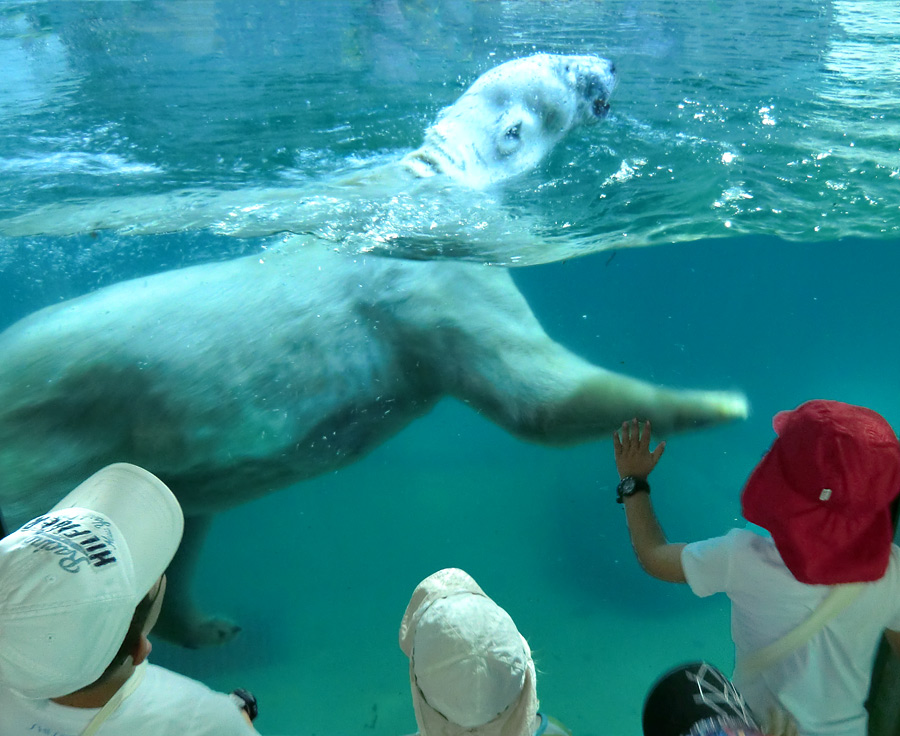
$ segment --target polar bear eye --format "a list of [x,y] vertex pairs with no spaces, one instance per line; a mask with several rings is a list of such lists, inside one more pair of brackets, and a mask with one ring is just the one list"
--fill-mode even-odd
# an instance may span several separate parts
[[535,123],[533,113],[518,106],[514,109],[508,110],[497,122],[495,145],[497,154],[501,157],[513,156],[524,147],[524,138],[531,138],[530,129]]

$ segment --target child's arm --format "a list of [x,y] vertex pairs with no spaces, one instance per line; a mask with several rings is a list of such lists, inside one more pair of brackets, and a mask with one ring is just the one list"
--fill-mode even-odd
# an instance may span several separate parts
[[[685,544],[669,544],[658,521],[650,499],[649,491],[638,490],[623,498],[629,532],[637,559],[647,573],[659,579],[670,582],[686,582],[681,559],[681,552]],[[645,482],[664,451],[665,443],[660,442],[652,453],[649,449],[651,430],[650,422],[646,422],[642,433],[635,419],[623,424],[620,431],[613,434],[614,449],[617,468],[621,478],[629,477]]]

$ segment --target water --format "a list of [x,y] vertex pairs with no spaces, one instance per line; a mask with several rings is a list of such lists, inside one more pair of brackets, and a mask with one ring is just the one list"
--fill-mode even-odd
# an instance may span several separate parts
[[[514,270],[516,281],[551,336],[595,363],[645,379],[683,386],[743,389],[751,399],[753,414],[744,422],[673,438],[653,480],[660,518],[673,541],[719,534],[738,521],[737,491],[771,437],[772,413],[819,395],[873,406],[898,427],[900,406],[894,373],[900,358],[895,326],[898,223],[897,12],[890,2],[699,3],[574,1],[556,3],[144,2],[4,4],[0,10],[0,214],[9,219],[48,206],[194,190],[219,193],[314,187],[335,174],[388,161],[419,145],[423,128],[479,74],[499,62],[536,51],[602,54],[617,61],[620,78],[608,119],[572,135],[540,168],[496,193],[504,217],[524,218],[544,240],[539,248],[484,253],[491,260],[549,264]],[[235,641],[217,650],[184,651],[156,641],[152,658],[222,688],[249,687],[260,698],[263,734],[406,734],[415,730],[404,658],[395,641],[401,614],[417,581],[443,566],[463,566],[512,616],[535,650],[541,704],[579,734],[637,734],[642,697],[655,676],[679,661],[705,657],[726,670],[731,664],[727,604],[645,578],[633,560],[620,510],[612,500],[616,476],[609,443],[554,450],[519,442],[456,402],[448,401],[355,465],[221,514],[202,556],[198,587],[203,604],[238,618],[244,630]],[[0,323],[5,325],[43,306],[131,277],[260,250],[269,240],[230,237],[201,228],[151,236],[99,232],[67,236],[0,237]]]
[[[159,3],[41,4],[35,12],[14,4],[5,12],[4,66],[17,70],[1,92],[6,123],[0,143],[0,167],[12,185],[0,203],[0,213],[20,213],[41,205],[113,195],[159,194],[188,189],[225,196],[206,202],[202,220],[210,227],[238,234],[263,216],[275,217],[271,231],[311,231],[307,205],[287,206],[272,190],[308,191],[338,170],[350,170],[419,145],[424,126],[480,73],[500,61],[536,52],[601,53],[617,60],[621,79],[609,122],[573,137],[541,168],[500,194],[493,216],[471,203],[452,202],[447,216],[452,227],[496,224],[473,255],[504,263],[538,263],[605,249],[774,232],[792,241],[821,242],[850,236],[896,238],[900,221],[896,198],[900,158],[893,92],[900,81],[896,11],[889,2],[703,3],[619,1],[610,3],[442,3],[434,7],[384,3]],[[436,215],[398,206],[393,192],[385,201],[377,198],[362,211],[382,221],[385,235],[400,227],[428,241]],[[177,226],[175,213],[189,202],[169,198],[161,221],[144,211],[140,227],[161,230]],[[233,190],[254,190],[252,214],[228,218]],[[348,251],[362,247],[349,227],[327,235]],[[495,232],[511,228],[517,237],[498,246]]]

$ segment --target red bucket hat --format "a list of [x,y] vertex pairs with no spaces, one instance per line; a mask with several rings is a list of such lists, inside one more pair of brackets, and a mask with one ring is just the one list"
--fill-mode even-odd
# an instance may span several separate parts
[[829,400],[812,400],[791,411],[780,412],[772,420],[777,439],[749,477],[741,496],[744,518],[768,530],[787,567],[800,582],[811,584],[834,584],[872,581],[881,578],[887,569],[893,533],[890,505],[900,490],[900,443],[886,420],[871,409]]

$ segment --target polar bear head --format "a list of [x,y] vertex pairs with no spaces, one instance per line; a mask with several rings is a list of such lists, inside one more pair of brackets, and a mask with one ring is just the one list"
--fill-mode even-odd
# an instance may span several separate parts
[[594,122],[608,112],[608,99],[616,83],[614,64],[605,59],[588,55],[573,56],[538,54],[507,62],[485,73],[453,104],[442,111],[433,125],[428,128],[423,145],[405,157],[404,162],[418,176],[443,174],[468,187],[482,188],[529,170],[539,163],[568,132],[579,125]]

